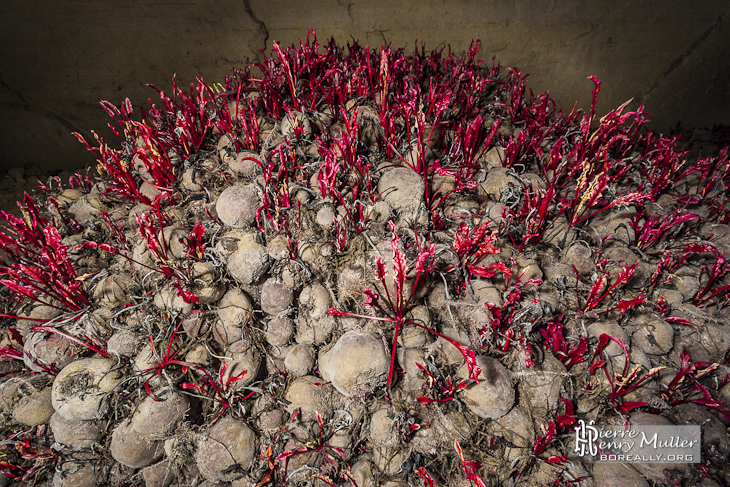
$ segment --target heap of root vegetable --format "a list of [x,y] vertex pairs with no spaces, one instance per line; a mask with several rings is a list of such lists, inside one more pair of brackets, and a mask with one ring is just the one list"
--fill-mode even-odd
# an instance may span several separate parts
[[[727,148],[714,157],[686,160],[676,138],[664,138],[645,128],[647,112],[624,105],[600,118],[593,110],[601,83],[595,77],[591,112],[558,110],[548,94],[527,93],[522,72],[477,60],[478,41],[460,56],[442,47],[432,52],[324,45],[309,37],[297,47],[280,48],[211,86],[199,78],[187,91],[175,85],[148,106],[103,102],[120,143],[82,140],[98,160],[97,174],[79,172],[66,183],[52,177],[19,204],[22,218],[2,212],[2,340],[0,354],[1,471],[12,483],[62,486],[305,485],[311,486],[728,485],[730,302],[730,165]],[[611,465],[575,453],[573,431],[579,419],[604,424],[702,424],[702,463]]]

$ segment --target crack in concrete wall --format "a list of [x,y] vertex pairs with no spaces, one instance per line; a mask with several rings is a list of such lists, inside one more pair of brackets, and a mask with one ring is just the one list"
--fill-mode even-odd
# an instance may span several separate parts
[[648,89],[641,92],[635,97],[635,101],[639,103],[645,103],[657,90],[665,80],[681,66],[685,63],[688,58],[707,40],[710,35],[718,29],[724,20],[724,18],[721,14],[714,23],[709,26],[694,42],[687,47],[687,49],[671,62],[661,75],[656,78],[653,83]]
[[0,77],[0,84],[9,92],[17,95],[18,99],[24,110],[25,110],[37,113],[43,116],[49,117],[58,122],[72,132],[78,131],[82,130],[63,116],[45,108],[31,103],[24,98],[23,93],[19,90],[11,87],[5,80]]
[[259,25],[260,30],[262,31],[264,35],[263,44],[261,48],[262,50],[266,50],[269,37],[269,32],[267,28],[265,23],[255,15],[252,8],[249,0],[244,0],[244,5],[246,11],[254,22]]

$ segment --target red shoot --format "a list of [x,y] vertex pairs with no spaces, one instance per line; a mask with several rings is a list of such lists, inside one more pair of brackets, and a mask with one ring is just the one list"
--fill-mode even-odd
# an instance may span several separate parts
[[150,345],[153,356],[156,360],[151,363],[152,367],[140,371],[140,375],[147,376],[144,385],[147,392],[155,401],[159,401],[151,391],[149,383],[155,377],[162,379],[164,374],[169,367],[176,365],[183,367],[184,372],[194,365],[180,360],[176,358],[179,350],[174,351],[174,342],[178,340],[177,333],[182,324],[182,320],[172,331],[167,345],[164,350],[158,351],[154,344],[151,331],[149,337]]
[[541,329],[540,332],[545,340],[544,345],[546,349],[551,350],[554,355],[565,365],[567,370],[570,370],[572,366],[587,359],[586,353],[588,348],[588,339],[581,335],[577,337],[577,341],[566,341],[563,335],[563,325],[557,321],[548,321],[546,329]]
[[466,223],[461,223],[454,237],[453,247],[459,259],[460,265],[448,267],[447,272],[458,270],[464,285],[470,280],[471,276],[478,276],[484,278],[493,278],[499,271],[506,279],[512,276],[511,270],[503,263],[499,262],[487,266],[478,264],[486,255],[499,253],[500,249],[494,245],[497,235],[489,230],[491,222],[488,220],[472,230]]
[[533,445],[533,453],[537,456],[544,452],[547,448],[552,442],[556,431],[556,426],[555,422],[551,421],[548,424],[548,428],[547,432],[543,435],[539,436]]
[[[708,388],[700,383],[700,380],[710,378],[719,367],[718,363],[692,362],[690,353],[684,349],[680,355],[680,370],[665,388],[661,395],[663,400],[672,406],[684,403],[693,402],[713,409],[723,415],[726,419],[730,419],[730,411],[725,407],[728,403],[718,401],[713,398]],[[722,379],[715,383],[723,383]]]
[[[608,396],[614,406],[622,413],[626,413],[637,407],[645,406],[646,402],[618,402],[617,400],[640,386],[652,377],[662,371],[665,367],[657,367],[653,368],[639,378],[639,373],[641,366],[637,366],[629,372],[630,362],[630,357],[627,345],[621,339],[605,334],[601,334],[599,338],[599,342],[593,357],[590,369],[590,374],[593,375],[598,368],[602,368],[611,387],[611,391]],[[610,341],[617,343],[621,348],[624,354],[624,366],[622,372],[611,375],[608,371],[608,365],[603,351]]]
[[197,221],[189,236],[184,239],[185,250],[184,251],[187,256],[197,261],[201,261],[203,258],[206,246],[202,241],[205,231],[203,224]]
[[[590,312],[599,306],[603,301],[607,297],[620,285],[627,283],[633,275],[638,264],[638,261],[632,265],[622,267],[617,276],[615,282],[611,283],[609,275],[604,271],[603,275],[599,276],[593,284],[584,302],[581,301],[578,290],[578,283],[580,276],[574,265],[573,268],[576,275],[576,297],[581,315]],[[623,312],[633,307],[647,301],[643,294],[638,297],[630,300],[622,300],[615,305],[604,310],[599,314],[604,314],[617,309]]]
[[427,487],[436,487],[436,485],[434,481],[428,473],[424,468],[425,467],[420,467],[414,471],[417,475],[423,479]]
[[699,218],[698,215],[688,213],[682,210],[677,210],[671,213],[665,214],[655,218],[645,213],[643,204],[637,204],[637,211],[635,215],[631,217],[630,224],[635,233],[634,245],[642,251],[647,251],[651,246],[655,245],[661,241],[674,236],[678,236],[683,227],[682,224]]
[[106,349],[102,341],[93,335],[83,335],[81,339],[72,336],[65,333],[53,326],[34,326],[30,331],[37,332],[53,333],[61,336],[105,357],[109,357]]
[[444,378],[439,374],[436,378],[429,372],[427,368],[418,363],[414,364],[423,372],[427,379],[427,383],[422,387],[431,391],[437,398],[431,398],[423,396],[416,397],[419,404],[441,403],[452,401],[458,391],[467,387],[471,382],[471,380],[461,380],[454,383],[451,376]]
[[476,356],[473,350],[419,323],[405,318],[414,295],[422,278],[433,270],[435,263],[433,259],[436,245],[431,244],[428,249],[418,254],[415,266],[416,274],[413,280],[410,292],[406,293],[406,278],[409,272],[405,254],[401,248],[395,225],[389,221],[392,237],[390,245],[394,253],[392,261],[393,288],[392,293],[386,281],[386,272],[382,257],[378,258],[376,262],[376,276],[381,283],[385,292],[385,302],[381,306],[380,296],[371,290],[362,291],[368,296],[366,305],[381,312],[386,317],[363,316],[337,310],[333,308],[328,310],[328,314],[361,317],[376,320],[394,322],[395,328],[391,353],[391,362],[386,387],[391,387],[395,368],[395,364],[397,340],[401,329],[404,324],[412,324],[444,339],[456,347],[465,358],[469,372],[469,378],[478,382],[478,376],[481,370],[476,361]]
[[482,464],[478,462],[468,461],[464,459],[463,453],[458,441],[455,441],[455,448],[462,464],[462,467],[466,475],[466,479],[471,481],[478,487],[486,487],[486,484],[482,477],[477,473],[480,468],[481,470]]
[[27,219],[23,220],[1,211],[0,217],[8,224],[10,235],[0,232],[0,249],[7,255],[0,260],[0,275],[7,276],[0,283],[4,285],[20,299],[25,298],[65,311],[79,311],[86,308],[89,303],[83,286],[67,254],[67,247],[62,244],[62,237],[56,228],[48,224],[47,220],[40,216],[38,209],[32,199],[26,193],[23,205],[19,204]]
[[230,408],[252,397],[257,392],[252,390],[244,395],[237,391],[231,389],[231,385],[243,379],[248,372],[245,370],[234,376],[225,377],[225,373],[229,365],[230,361],[226,361],[221,364],[217,376],[213,377],[201,366],[197,364],[188,364],[203,373],[203,385],[194,383],[181,383],[182,390],[192,389],[197,391],[221,406],[211,420],[212,423]]

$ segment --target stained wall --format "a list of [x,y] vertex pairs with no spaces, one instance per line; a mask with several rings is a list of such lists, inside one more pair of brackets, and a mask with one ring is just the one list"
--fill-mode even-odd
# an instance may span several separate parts
[[101,1],[4,0],[0,22],[0,170],[21,168],[27,173],[56,171],[90,165],[94,160],[70,133],[76,131],[89,136],[91,128],[110,138],[106,115],[97,102],[103,99],[118,104],[127,96],[136,104],[156,95],[145,83],[168,89],[174,73],[182,84],[201,76],[208,82],[221,81],[231,68],[260,57],[259,49],[270,49],[274,41],[288,46],[314,28],[322,42],[331,36],[343,43],[353,39],[377,48],[386,43],[412,51],[417,42],[431,49],[445,42],[457,51],[466,49],[473,38],[482,38],[481,56],[531,73],[529,86],[536,92],[547,90],[563,108],[589,106],[592,83],[586,78],[593,74],[603,81],[597,112],[602,114],[631,98],[654,112],[653,127],[660,132],[681,120],[686,127],[730,123],[730,61],[725,50],[730,43],[727,1],[702,2],[617,0],[610,2],[590,0],[543,1],[406,0],[238,0],[188,1],[166,2],[134,0]]

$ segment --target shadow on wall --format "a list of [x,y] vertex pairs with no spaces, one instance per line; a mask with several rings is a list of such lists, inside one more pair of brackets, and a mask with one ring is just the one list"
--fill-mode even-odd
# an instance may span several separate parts
[[660,11],[651,3],[622,0],[613,3],[595,2],[589,8],[581,0],[507,2],[467,0],[456,2],[420,1],[417,8],[405,0],[345,3],[334,0],[311,0],[294,3],[282,0],[256,0],[150,4],[142,0],[73,2],[5,0],[0,25],[0,170],[34,174],[49,174],[93,164],[93,158],[70,133],[76,131],[93,138],[91,128],[110,141],[115,137],[106,127],[108,118],[97,102],[104,99],[118,105],[127,97],[140,106],[158,97],[145,83],[152,83],[168,92],[173,72],[182,86],[201,75],[210,83],[222,81],[224,76],[250,59],[260,59],[259,49],[270,49],[274,40],[287,46],[304,37],[308,29],[315,29],[322,43],[332,36],[340,43],[353,39],[376,48],[386,43],[411,50],[422,41],[428,51],[447,41],[456,52],[465,50],[473,38],[482,38],[481,56],[532,73],[530,85],[536,93],[547,89],[562,108],[570,109],[577,100],[578,107],[589,107],[592,84],[586,77],[593,74],[603,81],[597,112],[602,114],[632,98],[653,113],[653,129],[662,131],[681,120],[686,127],[729,123],[730,86],[725,75],[730,71],[730,60],[723,53],[730,40],[723,2],[690,3],[677,0],[663,2]]

